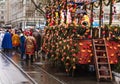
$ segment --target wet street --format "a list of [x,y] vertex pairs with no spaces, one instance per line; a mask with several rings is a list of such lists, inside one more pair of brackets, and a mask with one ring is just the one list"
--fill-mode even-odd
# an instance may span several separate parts
[[4,55],[1,53],[0,54],[0,84],[21,84],[25,83],[26,84],[38,84],[34,82],[28,75],[24,73],[24,71],[20,69],[20,68],[15,65],[14,64],[13,62],[8,59],[10,58],[8,58]]
[[[47,72],[36,64],[29,64],[31,63],[26,64],[26,62],[22,60],[20,60],[20,54],[14,51],[10,52],[9,53],[7,52],[4,53],[10,58],[17,64],[18,64],[18,66],[22,68],[29,76],[39,84],[65,84],[65,83],[56,78]],[[25,83],[26,84],[35,84],[33,83]],[[11,83],[4,83],[7,84],[13,84]],[[41,67],[44,67],[44,64],[42,64],[43,66]],[[24,83],[20,83],[20,84],[24,84]],[[22,78],[21,80],[23,80]]]
[[[45,62],[40,62],[32,64],[28,63],[27,65],[26,62],[22,60],[20,60],[20,54],[14,51],[11,52],[5,52],[5,54],[9,57],[20,67],[35,81],[39,84],[115,84],[115,83],[110,81],[106,82],[105,81],[103,82],[97,82],[96,80],[96,76],[93,74],[84,74],[83,76],[83,73],[75,73],[78,74],[74,77],[69,76],[64,72],[59,69],[53,68],[55,67],[50,67],[50,64]],[[14,78],[12,79],[9,79],[10,80],[14,80],[13,79],[15,80],[17,81],[18,80],[19,82],[19,80],[22,81],[24,80],[31,81],[29,80],[23,76],[21,75],[19,75],[19,74],[22,74],[18,71],[20,70],[15,69],[17,70],[12,72],[20,73],[16,75],[16,76],[11,73],[9,71],[7,72],[8,69],[6,69],[6,72],[9,73],[7,74],[11,76],[11,78]],[[31,83],[1,83],[4,84],[33,84]],[[5,59],[1,57],[0,60],[4,60],[3,61],[0,61],[1,62],[0,64],[3,63],[4,63]],[[6,61],[5,64],[9,64],[10,66],[10,62]],[[5,68],[5,66],[1,66],[1,64],[0,67],[4,67],[3,68],[0,68],[2,70],[4,68]],[[17,75],[18,77],[18,75],[20,76],[18,78]],[[15,79],[17,78],[18,79],[17,80]],[[1,80],[1,75],[0,78]],[[3,77],[5,78],[4,75]],[[12,76],[10,75],[12,74]]]

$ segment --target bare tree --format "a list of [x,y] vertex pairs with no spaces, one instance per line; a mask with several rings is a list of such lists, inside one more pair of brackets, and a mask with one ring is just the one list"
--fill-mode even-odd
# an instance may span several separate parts
[[45,8],[50,2],[51,4],[51,0],[31,0],[31,1],[34,5],[36,10],[39,12],[45,17]]

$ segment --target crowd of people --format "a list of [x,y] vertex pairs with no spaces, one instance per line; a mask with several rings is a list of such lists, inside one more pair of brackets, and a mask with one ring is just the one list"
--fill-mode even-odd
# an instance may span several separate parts
[[[27,63],[30,59],[31,63],[33,63],[35,57],[33,56],[35,56],[35,52],[38,52],[41,48],[41,36],[40,32],[34,29],[31,29],[23,31],[20,29],[14,29],[10,30],[12,29],[7,29],[6,31],[0,32],[0,38],[1,42],[0,44],[1,50],[3,50],[5,52],[10,52],[8,51],[15,49],[13,50],[20,51],[21,55],[21,60],[26,60]],[[38,58],[38,53],[37,56]]]

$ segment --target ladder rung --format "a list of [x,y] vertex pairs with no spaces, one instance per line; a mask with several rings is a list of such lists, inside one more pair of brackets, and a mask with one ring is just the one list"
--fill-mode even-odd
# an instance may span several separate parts
[[98,64],[104,64],[102,65],[107,64],[109,63],[106,62],[98,62]]
[[105,56],[96,56],[99,58],[108,58]]
[[107,52],[104,50],[96,50],[96,52]]
[[95,46],[105,46],[105,44],[95,44]]
[[94,40],[95,43],[104,43],[104,40]]
[[108,69],[99,69],[99,71],[111,71]]
[[105,76],[99,76],[99,78],[111,78],[111,76],[106,75],[108,76],[103,75]]
[[95,43],[94,41],[95,46],[96,44],[100,44],[104,45],[104,42],[100,42],[102,43],[96,41]]

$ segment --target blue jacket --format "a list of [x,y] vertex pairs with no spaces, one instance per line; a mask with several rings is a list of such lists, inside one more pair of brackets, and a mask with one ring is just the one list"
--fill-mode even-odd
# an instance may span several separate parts
[[12,38],[11,33],[7,32],[6,32],[3,38],[2,43],[2,48],[5,49],[12,49]]

